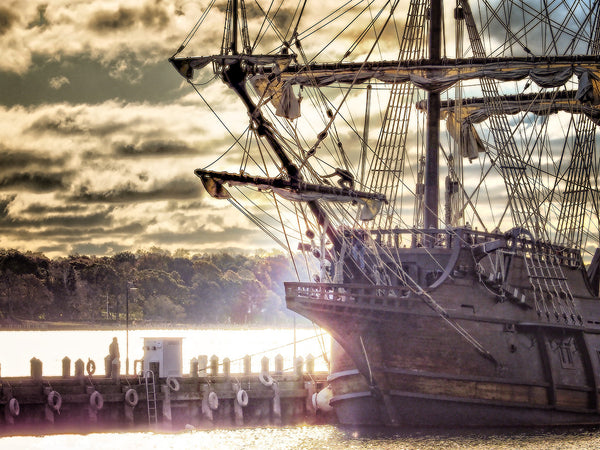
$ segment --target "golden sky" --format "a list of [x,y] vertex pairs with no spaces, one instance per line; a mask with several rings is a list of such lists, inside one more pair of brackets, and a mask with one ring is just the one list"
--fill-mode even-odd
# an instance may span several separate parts
[[[277,245],[229,204],[208,198],[193,170],[206,166],[231,146],[233,139],[193,90],[167,63],[212,0],[29,0],[4,0],[0,5],[0,213],[0,248],[39,251],[54,256],[78,253],[103,255],[158,246],[173,251],[182,248],[192,253],[205,251],[273,249]],[[321,52],[318,59],[338,61],[367,23],[350,19],[369,2],[361,1],[309,0],[298,29],[308,56]],[[208,82],[201,91],[235,137],[241,135],[248,125],[248,117],[238,98],[229,94],[224,84],[214,80],[209,66],[195,80]],[[226,0],[217,0],[183,55],[217,55],[220,50]],[[289,37],[293,17],[301,1],[276,1],[269,15],[276,15],[273,26],[268,26],[256,52],[274,50],[276,31]],[[381,43],[396,43],[389,48],[377,47],[377,58],[390,59],[398,52],[396,35],[401,34],[407,2],[403,0]],[[549,44],[527,37],[519,23],[511,21],[515,50],[543,48]],[[263,22],[257,4],[268,10],[271,1],[247,1],[251,41]],[[492,43],[509,29],[492,24],[484,31]],[[360,61],[370,49],[366,39],[355,48],[350,58]],[[347,102],[359,124],[362,119],[362,106],[353,107],[352,98]],[[452,57],[453,31],[449,27],[444,44]],[[328,17],[327,13],[344,4],[347,12]],[[445,2],[445,15],[451,18],[454,2]],[[326,16],[324,30],[316,32],[315,24]],[[374,14],[386,2],[378,0],[371,10]],[[323,45],[340,34],[332,45]]]

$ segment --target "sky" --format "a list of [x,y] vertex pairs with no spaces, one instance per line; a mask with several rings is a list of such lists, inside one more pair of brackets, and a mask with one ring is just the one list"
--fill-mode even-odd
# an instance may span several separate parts
[[[123,251],[139,251],[155,246],[172,251],[183,248],[192,254],[220,250],[251,251],[274,248],[273,242],[226,203],[208,198],[193,170],[210,162],[232,142],[188,84],[177,74],[168,61],[202,13],[205,1],[169,0],[49,0],[4,0],[0,5],[0,121],[0,248],[40,252],[52,257],[79,254],[111,255]],[[217,9],[215,22],[206,21],[198,48],[218,53],[224,20]],[[225,89],[216,84],[206,98],[218,105]],[[229,105],[219,111],[225,116],[234,109]]]
[[[192,254],[225,250],[258,253],[281,248],[226,201],[210,199],[193,171],[216,160],[249,125],[245,109],[212,74],[209,68],[194,81],[208,81],[201,94],[229,128],[227,132],[192,88],[168,62],[212,0],[4,0],[0,4],[0,124],[0,248],[43,253],[51,257],[74,255],[109,255],[158,247],[173,252],[182,249]],[[226,0],[218,0],[184,53],[191,55],[219,54],[222,38]],[[299,2],[283,2],[275,21],[282,29],[288,26]],[[246,2],[251,36],[255,34],[263,18],[253,2]],[[305,28],[310,28],[324,12],[306,10],[302,20]],[[271,29],[260,44],[267,49],[274,42]],[[322,0],[322,7],[340,7],[338,0]],[[335,34],[341,25],[335,22],[327,26]],[[354,34],[358,35],[362,25],[356,22]],[[323,40],[313,39],[320,51]],[[339,51],[333,45],[323,53]],[[350,42],[343,43],[344,52]]]
[[[168,62],[212,0],[3,0],[0,4],[0,118],[0,248],[40,252],[52,257],[76,254],[112,255],[122,251],[137,251],[157,247],[174,252],[182,248],[192,254],[225,250],[255,253],[281,248],[227,202],[208,197],[194,171],[216,160],[248,126],[248,117],[239,100],[229,94],[224,84],[213,79],[209,66],[195,81],[204,84],[202,95],[229,128],[224,129],[203,101]],[[220,53],[226,0],[215,0],[214,6],[184,54],[208,55]],[[353,44],[344,37],[358,36],[366,24],[352,21],[348,33],[340,33],[348,23],[347,16],[327,23],[328,35],[341,35],[334,44],[325,46],[321,60],[337,60]],[[312,34],[314,24],[328,11],[340,6],[340,0],[319,0],[320,8],[306,8],[299,31]],[[288,26],[299,2],[285,0],[275,21],[282,31]],[[319,51],[328,40],[317,35],[303,41],[307,55]],[[251,38],[261,21],[254,2],[247,2]],[[360,61],[369,50],[361,41],[352,57]],[[385,30],[391,37],[400,31],[402,24],[396,23]],[[234,161],[223,159],[215,170],[227,170]],[[271,35],[267,34],[261,45],[269,50]],[[451,17],[452,1],[446,4]],[[389,54],[396,55],[397,46]]]

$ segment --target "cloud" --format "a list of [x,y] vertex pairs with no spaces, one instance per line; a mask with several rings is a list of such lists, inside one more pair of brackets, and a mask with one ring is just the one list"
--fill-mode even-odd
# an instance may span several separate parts
[[84,134],[90,131],[89,126],[82,121],[78,115],[78,111],[69,111],[58,108],[51,112],[42,115],[35,120],[28,129],[27,131],[32,131],[37,133],[52,132],[64,135]]
[[68,186],[68,176],[63,173],[31,172],[27,172],[23,173],[14,173],[6,175],[0,177],[0,189],[12,189],[17,188],[37,192],[46,192],[60,190]]
[[[90,255],[97,255],[116,254],[125,251],[130,250],[129,246],[123,245],[122,243],[111,241],[112,242],[96,243],[98,244],[90,243],[78,243],[70,246],[69,254]],[[56,250],[56,248],[50,248],[48,251]],[[64,247],[58,247],[59,250]]]
[[17,195],[8,195],[10,196],[0,197],[0,220],[8,216],[9,211],[8,209],[9,205],[13,202],[16,196]]
[[185,142],[177,140],[171,141],[161,141],[149,140],[138,145],[134,144],[127,144],[121,143],[115,144],[115,154],[122,156],[163,156],[186,155],[196,154],[197,150]]
[[26,208],[21,211],[25,214],[30,214],[43,216],[47,216],[51,214],[78,213],[84,212],[88,209],[86,205],[75,204],[71,204],[50,205],[42,203],[30,203]]
[[147,4],[140,8],[134,8],[120,7],[116,10],[101,10],[94,13],[89,20],[88,25],[91,30],[98,32],[108,32],[124,29],[129,29],[139,24],[152,28],[163,29],[169,24],[170,18],[168,10],[158,2],[153,5]]
[[76,201],[88,203],[119,203],[146,202],[177,199],[177,200],[198,198],[201,194],[199,183],[191,179],[174,179],[159,183],[147,189],[135,185],[131,182],[105,190],[92,191],[86,186],[80,186],[73,195],[68,198],[72,201]]
[[128,8],[120,7],[115,11],[111,11],[105,10],[99,11],[92,15],[88,23],[89,28],[95,31],[102,32],[130,28],[136,23],[136,14],[134,10]]
[[66,85],[70,84],[70,82],[68,78],[64,76],[55,76],[57,77],[52,77],[49,82],[50,87],[53,89],[57,90],[61,88]]
[[18,22],[18,17],[10,10],[4,7],[0,7],[0,36],[6,34],[14,25],[14,24]]
[[[257,245],[264,244],[269,240],[261,231],[255,228],[250,229],[238,227],[229,227],[224,229],[212,230],[203,227],[199,227],[193,230],[172,231],[168,230],[146,234],[146,238],[157,242],[161,242],[166,244],[183,246],[192,242],[196,245],[218,245],[216,246],[230,245],[243,246],[244,242],[250,241],[254,241]],[[244,235],[244,239],[240,238]]]
[[129,52],[140,65],[166,59],[166,55],[172,54],[198,17],[199,6],[186,6],[180,15],[174,13],[176,0],[154,1],[120,0],[117,7],[112,0],[96,0],[92,2],[73,2],[69,0],[54,0],[49,4],[35,0],[24,2],[20,0],[4,0],[9,3],[0,7],[0,37],[7,38],[0,41],[0,47],[3,57],[0,61],[0,70],[23,74],[35,69],[31,62],[38,56],[43,55],[52,60],[61,60],[67,57],[89,57],[100,62],[106,67],[119,59],[119,55]]
[[49,24],[48,23],[46,16],[46,12],[48,5],[44,4],[40,4],[42,5],[38,5],[37,10],[39,14],[39,16],[35,18],[29,23],[27,28],[29,29],[37,27],[43,27]]
[[[100,210],[86,213],[80,212],[69,214],[39,214],[31,217],[27,217],[22,215],[16,217],[12,216],[8,217],[0,222],[0,226],[11,228],[45,228],[58,226],[65,230],[71,230],[63,232],[73,237],[73,229],[77,229],[81,231],[82,227],[88,227],[102,225],[109,227],[112,223],[111,212],[113,208],[101,208]],[[104,228],[105,233],[110,228]],[[36,233],[40,233],[39,229]]]
[[46,154],[40,154],[35,152],[35,150],[13,149],[8,149],[0,145],[0,159],[3,163],[0,167],[0,174],[14,171],[16,169],[22,171],[34,168],[43,168],[46,170],[51,167],[63,167],[67,161],[66,155]]

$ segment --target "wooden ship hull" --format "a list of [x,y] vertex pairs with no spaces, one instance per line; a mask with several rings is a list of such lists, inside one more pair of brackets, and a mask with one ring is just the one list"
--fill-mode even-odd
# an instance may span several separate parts
[[[528,274],[534,267],[528,258],[531,242],[497,236],[479,234],[471,237],[473,245],[458,244],[453,248],[398,248],[395,253],[407,271],[422,280],[435,271],[439,276],[435,287],[426,291],[447,314],[447,318],[420,295],[405,286],[382,286],[359,284],[286,283],[287,306],[328,330],[341,348],[332,350],[332,368],[329,380],[333,393],[331,401],[341,423],[349,425],[432,426],[538,426],[600,423],[598,376],[600,369],[600,303],[576,254],[549,246],[538,249],[538,253],[562,274],[554,280],[554,287],[565,281],[570,287],[573,303],[568,306],[566,298],[552,297],[549,289],[534,288],[540,275]],[[495,272],[488,256],[477,261],[477,253],[497,244],[501,247],[495,252],[504,265]],[[435,267],[439,262],[444,269],[442,273]]]

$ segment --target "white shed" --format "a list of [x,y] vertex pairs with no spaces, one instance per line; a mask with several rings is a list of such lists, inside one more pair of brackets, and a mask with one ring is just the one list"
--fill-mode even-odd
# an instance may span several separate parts
[[[155,376],[162,377],[182,377],[182,338],[172,337],[168,338],[144,338],[144,348],[143,371],[152,370]],[[158,374],[156,369],[158,364]]]

